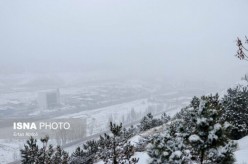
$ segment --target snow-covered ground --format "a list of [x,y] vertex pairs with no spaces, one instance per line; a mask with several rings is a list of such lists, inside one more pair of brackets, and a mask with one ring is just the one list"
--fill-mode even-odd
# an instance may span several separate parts
[[235,153],[236,160],[236,164],[248,164],[248,136],[245,137],[237,141],[238,143],[238,149]]
[[[136,152],[133,157],[136,158],[140,159],[139,160],[137,164],[148,164],[150,159],[149,155],[145,152]],[[102,161],[100,161],[95,164],[104,164],[104,162]]]
[[8,162],[19,159],[20,155],[20,149],[23,145],[23,144],[15,142],[7,142],[6,140],[2,140],[1,138],[0,143],[0,164],[6,164]]

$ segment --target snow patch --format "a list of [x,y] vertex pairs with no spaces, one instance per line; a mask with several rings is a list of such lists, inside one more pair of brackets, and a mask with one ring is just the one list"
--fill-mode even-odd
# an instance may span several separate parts
[[234,152],[236,159],[236,164],[244,164],[248,163],[248,136],[245,137],[237,141],[238,143],[238,150],[235,152]]
[[190,136],[189,139],[190,142],[196,142],[201,141],[200,137],[198,135],[194,134]]

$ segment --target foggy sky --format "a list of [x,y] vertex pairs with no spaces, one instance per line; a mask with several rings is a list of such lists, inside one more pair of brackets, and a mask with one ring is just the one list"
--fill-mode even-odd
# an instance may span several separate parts
[[242,38],[248,34],[247,10],[248,1],[244,0],[226,0],[219,1],[209,0],[205,1],[189,0],[104,0],[36,0],[0,0],[0,72],[64,72],[105,70],[111,72],[138,75],[173,76],[181,76],[187,78],[194,78],[216,81],[238,81],[243,74],[247,72],[248,62],[240,61],[234,57],[237,48],[235,41],[238,36]]

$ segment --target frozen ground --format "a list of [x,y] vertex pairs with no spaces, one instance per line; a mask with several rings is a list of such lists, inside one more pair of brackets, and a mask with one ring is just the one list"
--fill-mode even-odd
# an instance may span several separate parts
[[[139,160],[137,164],[148,164],[150,159],[150,158],[146,152],[137,152],[134,154],[134,158],[138,158]],[[100,161],[95,164],[104,164],[104,162],[102,161]]]
[[20,155],[19,151],[20,149],[23,145],[24,144],[19,142],[13,141],[9,141],[1,139],[0,142],[0,164],[4,164],[8,162],[12,162],[11,161],[19,159]]
[[239,140],[238,141],[238,149],[235,153],[236,159],[236,164],[248,164],[248,136],[247,136]]

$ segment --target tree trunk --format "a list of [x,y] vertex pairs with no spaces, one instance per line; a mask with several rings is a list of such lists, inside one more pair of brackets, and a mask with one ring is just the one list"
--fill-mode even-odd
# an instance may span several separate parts
[[113,164],[118,164],[117,161],[116,147],[115,135],[114,137],[113,150]]
[[205,151],[203,150],[201,150],[200,161],[201,164],[203,164],[204,156]]

